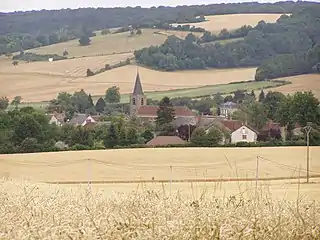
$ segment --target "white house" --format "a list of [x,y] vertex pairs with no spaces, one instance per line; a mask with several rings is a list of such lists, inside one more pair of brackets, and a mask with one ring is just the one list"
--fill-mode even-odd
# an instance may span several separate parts
[[64,123],[64,119],[65,115],[63,114],[52,114],[50,115],[51,117],[49,121],[49,124],[56,124],[58,126],[62,126]]
[[245,125],[243,125],[231,133],[231,143],[246,142],[255,142],[257,141],[258,133],[257,131]]

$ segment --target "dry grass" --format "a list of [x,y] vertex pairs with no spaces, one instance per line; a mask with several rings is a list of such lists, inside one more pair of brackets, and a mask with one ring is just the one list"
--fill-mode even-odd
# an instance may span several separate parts
[[246,192],[237,191],[230,197],[221,198],[203,191],[201,195],[189,197],[182,196],[179,192],[175,192],[171,197],[164,191],[137,190],[129,194],[116,194],[111,197],[107,196],[102,190],[91,190],[85,187],[70,189],[63,187],[27,183],[9,182],[2,182],[0,190],[1,215],[0,222],[0,239],[110,239],[114,240],[121,239],[202,239],[276,239],[280,240],[311,239],[320,239],[320,202],[308,201],[297,196],[296,201],[275,201],[270,198],[268,188],[259,188],[258,195],[250,189]]
[[79,46],[78,40],[74,40],[62,43],[52,45],[29,50],[27,51],[41,54],[57,54],[62,55],[63,51],[67,50],[70,58],[71,57],[94,56],[104,54],[121,53],[132,52],[135,50],[152,45],[160,45],[165,41],[167,37],[159,34],[155,34],[156,29],[143,29],[143,34],[139,36],[130,37],[128,32],[124,33],[115,34],[109,35],[99,35],[95,37],[91,38],[91,44],[88,46]]
[[[281,147],[277,148],[191,148],[181,149],[177,148],[161,149],[141,149],[119,150],[90,151],[30,154],[0,155],[0,175],[35,181],[87,181],[89,178],[93,180],[151,180],[153,176],[157,180],[163,179],[167,181],[170,177],[170,170],[169,165],[173,165],[173,179],[180,180],[184,179],[215,178],[233,178],[238,177],[242,178],[251,177],[255,177],[256,167],[256,159],[260,155],[260,177],[284,177],[299,176],[299,167],[301,177],[306,175],[305,167],[306,153],[305,147]],[[316,160],[320,158],[320,147],[312,147],[310,154],[311,174],[320,174],[320,162]]]
[[[18,73],[20,66],[17,67],[17,73],[12,73],[0,72],[1,81],[3,86],[0,90],[0,96],[5,96],[12,98],[17,95],[21,95],[26,102],[36,102],[49,100],[56,97],[58,93],[64,91],[73,92],[82,88],[93,95],[103,95],[106,89],[111,86],[116,85],[120,87],[121,93],[130,93],[133,88],[137,67],[132,65],[127,66],[111,70],[89,78],[85,77],[59,76],[54,76],[46,74],[32,73]],[[208,85],[223,84],[232,82],[252,80],[254,78],[255,68],[235,69],[213,70],[186,71],[178,72],[160,72],[140,67],[139,69],[144,91],[163,91],[177,89],[203,86]],[[64,68],[60,71],[65,71],[69,68]]]
[[21,62],[18,66],[14,66],[8,61],[0,65],[0,74],[20,74],[22,75],[26,73],[29,74],[38,73],[50,75],[66,76],[67,77],[73,76],[80,77],[78,76],[85,77],[87,68],[89,68],[93,71],[96,71],[102,68],[107,64],[112,65],[118,63],[127,59],[134,55],[131,53],[126,53],[122,54],[116,54],[104,56],[88,57],[71,59],[52,62],[29,62],[31,63]]
[[[224,28],[228,29],[229,30],[233,30],[239,28],[244,25],[250,25],[253,27],[257,25],[259,21],[263,20],[268,23],[273,23],[283,14],[231,14],[229,15],[224,15],[206,16],[207,21],[205,22],[189,24],[189,25],[197,27],[201,27],[207,30],[208,31],[215,32],[219,32]],[[173,24],[176,25],[180,25],[178,24]]]

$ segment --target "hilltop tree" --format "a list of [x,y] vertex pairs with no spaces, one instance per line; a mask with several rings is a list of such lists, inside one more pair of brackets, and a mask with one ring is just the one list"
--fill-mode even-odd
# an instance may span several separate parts
[[83,35],[79,40],[80,46],[85,46],[90,45],[91,40],[88,35]]
[[121,98],[120,91],[119,87],[115,86],[108,88],[106,91],[105,97],[105,101],[108,103],[119,103]]

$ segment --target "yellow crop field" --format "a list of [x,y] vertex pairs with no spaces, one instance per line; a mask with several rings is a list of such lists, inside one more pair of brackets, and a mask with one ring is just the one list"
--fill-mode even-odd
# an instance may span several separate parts
[[[21,66],[17,66],[17,73],[3,72],[0,71],[1,82],[3,87],[0,90],[0,96],[5,96],[12,98],[18,95],[22,96],[25,102],[33,102],[46,101],[56,97],[58,93],[63,91],[72,92],[80,90],[82,88],[93,95],[103,95],[106,89],[114,85],[119,86],[121,93],[129,93],[132,91],[137,70],[137,66],[132,65],[121,67],[90,77],[83,77],[50,75],[42,73],[18,72]],[[140,77],[145,91],[162,91],[219,84],[241,81],[254,80],[255,68],[232,69],[216,70],[202,70],[175,72],[161,72],[139,67]],[[67,63],[65,67],[61,66],[61,71],[64,72],[68,70]]]
[[[256,166],[257,158],[259,161],[259,177],[281,177],[306,176],[306,147],[279,147],[275,148],[191,148],[139,149],[66,152],[30,154],[0,155],[0,177],[5,176],[16,179],[24,179],[38,182],[57,181],[86,181],[90,180],[94,181],[145,180],[169,180],[171,175],[173,180],[200,179],[227,178],[254,178],[256,175]],[[320,174],[320,147],[311,147],[310,154],[310,164],[311,174]],[[172,165],[172,172],[169,170]]]
[[275,91],[279,91],[284,93],[285,94],[291,94],[298,91],[312,91],[319,100],[320,98],[320,74],[307,74],[305,75],[301,75],[289,77],[281,78],[281,79],[290,81],[292,84],[279,87],[272,89]]
[[[208,239],[214,236],[225,239],[250,239],[257,235],[264,239],[268,236],[277,239],[295,239],[298,234],[311,236],[314,240],[320,238],[320,186],[319,175],[315,177],[320,171],[320,147],[310,147],[311,183],[305,184],[305,147],[276,147],[274,148],[190,148],[138,149],[66,152],[28,154],[0,155],[0,204],[1,202],[0,239],[21,239],[25,236],[36,238],[107,239],[125,239],[128,235],[133,239],[161,239],[165,236],[171,239],[186,239],[193,236],[197,239]],[[240,178],[255,178],[258,169],[258,178],[283,177],[281,181],[245,181]],[[234,180],[234,182],[200,182],[199,180],[212,180],[221,178]],[[149,183],[129,183],[130,180],[149,180]],[[197,182],[174,183],[178,180],[186,181],[191,179]],[[54,184],[55,181],[70,181],[68,184]],[[112,182],[96,184],[96,180]],[[285,179],[296,176],[295,180]],[[162,184],[156,181],[165,180]]]
[[74,40],[66,42],[43,47],[33,49],[26,51],[41,54],[55,54],[62,55],[65,50],[67,50],[69,54],[69,57],[93,56],[105,54],[121,53],[134,52],[132,51],[153,45],[160,45],[166,40],[166,36],[153,33],[157,30],[153,29],[143,29],[142,35],[138,36],[129,36],[129,32],[107,35],[100,35],[91,38],[91,44],[88,46],[80,46],[78,40]]
[[[215,32],[219,32],[224,28],[231,30],[239,28],[244,25],[250,25],[253,27],[257,25],[259,21],[263,20],[268,23],[273,23],[283,14],[229,14],[227,15],[222,15],[206,16],[207,21],[198,23],[186,24],[180,24],[180,25],[189,25],[197,27],[201,27],[207,30],[208,31]],[[179,24],[173,24],[175,25],[173,26],[179,25]]]
[[51,62],[32,62],[28,63],[24,62],[20,62],[18,66],[13,66],[10,61],[4,62],[0,62],[0,74],[37,74],[56,75],[70,77],[70,76],[81,77],[85,77],[88,68],[92,70],[92,71],[96,71],[102,68],[107,64],[112,65],[118,63],[134,56],[132,53],[124,53],[122,54],[115,54],[103,56],[99,56],[78,58],[57,61]]

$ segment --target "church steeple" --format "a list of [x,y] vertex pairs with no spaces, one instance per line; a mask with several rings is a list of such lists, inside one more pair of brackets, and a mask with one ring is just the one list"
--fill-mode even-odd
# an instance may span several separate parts
[[133,95],[144,95],[141,82],[139,72],[138,70],[137,72],[134,88]]
[[140,107],[148,105],[147,104],[147,98],[144,94],[142,87],[139,71],[137,69],[137,73],[134,87],[133,92],[134,93],[130,94],[130,114],[131,116],[136,115]]

